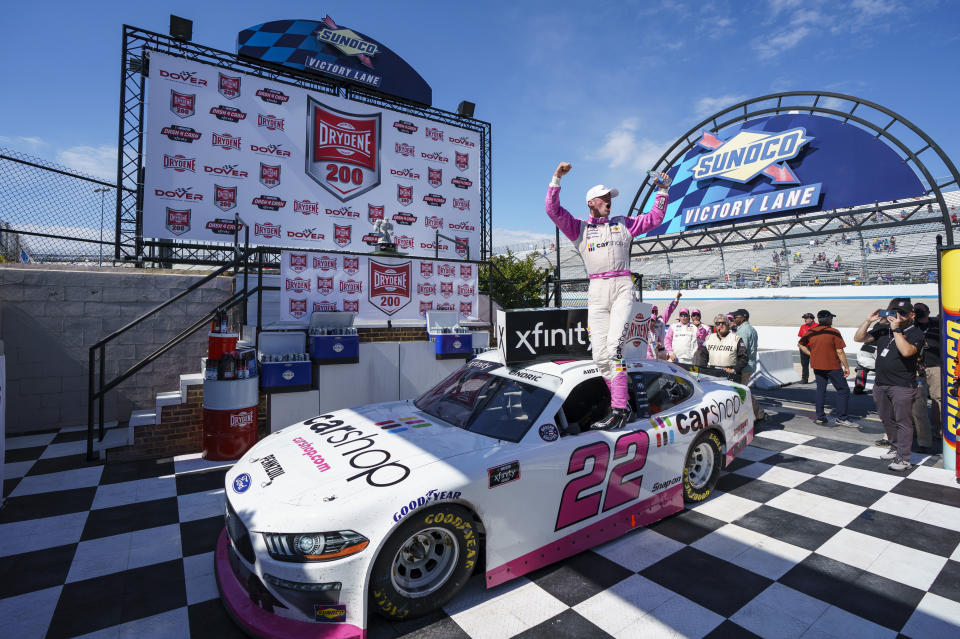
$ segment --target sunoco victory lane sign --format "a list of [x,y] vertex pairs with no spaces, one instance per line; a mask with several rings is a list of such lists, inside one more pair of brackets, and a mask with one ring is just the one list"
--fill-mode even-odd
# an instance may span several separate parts
[[349,311],[358,313],[358,319],[381,320],[392,319],[425,320],[427,310],[456,310],[462,320],[477,318],[477,265],[372,256],[355,256],[310,252],[284,251],[282,255],[281,278],[281,319],[307,322],[312,312]]
[[[377,219],[390,219],[399,251],[413,255],[434,256],[435,232],[468,241],[472,258],[480,252],[479,134],[465,129],[346,100],[151,51],[147,102],[144,207],[144,237],[232,242],[236,212],[250,227],[250,243],[313,249],[365,252],[375,250],[378,238],[371,233]],[[450,259],[467,258],[467,250],[441,239],[439,255]]]

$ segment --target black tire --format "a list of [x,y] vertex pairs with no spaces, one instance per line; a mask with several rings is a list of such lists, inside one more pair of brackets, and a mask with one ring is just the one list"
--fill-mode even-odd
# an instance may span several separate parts
[[709,496],[716,485],[723,462],[722,451],[722,440],[717,432],[711,430],[702,433],[696,438],[688,451],[683,470],[683,494],[685,503],[692,504],[701,502]]
[[[463,507],[451,504],[414,512],[395,531],[383,547],[374,563],[369,590],[371,608],[381,616],[391,620],[412,619],[437,610],[455,596],[473,573],[480,550],[479,533],[471,514]],[[419,588],[413,586],[424,577],[429,579],[431,571],[436,571],[432,579]],[[415,557],[412,551],[423,551],[424,557]]]

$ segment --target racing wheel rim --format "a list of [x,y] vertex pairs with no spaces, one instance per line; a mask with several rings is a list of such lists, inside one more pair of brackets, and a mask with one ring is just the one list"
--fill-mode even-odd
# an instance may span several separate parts
[[715,462],[714,449],[705,441],[699,444],[691,451],[688,463],[688,478],[690,486],[697,490],[704,488],[709,481],[713,473]]
[[409,598],[423,597],[437,591],[445,584],[456,569],[459,552],[459,544],[456,538],[443,528],[433,527],[418,531],[403,542],[393,560],[391,570],[391,582],[397,592]]

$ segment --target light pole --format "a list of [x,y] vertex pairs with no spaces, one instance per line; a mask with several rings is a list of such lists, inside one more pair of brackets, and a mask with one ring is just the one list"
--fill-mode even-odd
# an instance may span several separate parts
[[103,244],[104,207],[104,200],[105,194],[109,189],[106,187],[100,187],[93,190],[94,193],[100,193],[101,195],[100,237],[98,266],[102,266]]

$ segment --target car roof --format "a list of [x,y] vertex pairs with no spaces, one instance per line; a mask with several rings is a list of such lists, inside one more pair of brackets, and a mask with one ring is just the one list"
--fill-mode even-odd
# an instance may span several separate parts
[[[503,366],[503,358],[498,350],[489,350],[476,358],[498,364],[504,367],[499,372],[506,374],[512,371],[523,371],[537,376],[550,375],[565,382],[572,379],[578,382],[585,379],[584,375],[590,373],[590,369],[596,369],[596,363],[588,359],[577,359],[567,360],[563,359],[539,360],[523,362],[508,366]],[[697,377],[682,367],[662,360],[641,359],[643,360],[627,361],[625,363],[628,372],[644,370],[654,372],[668,373],[678,375],[692,381],[698,381]],[[536,380],[529,380],[536,384]],[[498,372],[495,368],[492,372]]]

